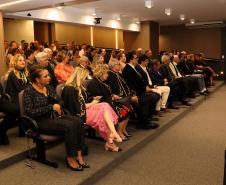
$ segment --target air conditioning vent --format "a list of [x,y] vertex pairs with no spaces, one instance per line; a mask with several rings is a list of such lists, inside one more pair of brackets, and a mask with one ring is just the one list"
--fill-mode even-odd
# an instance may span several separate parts
[[225,26],[224,22],[222,21],[215,21],[211,22],[203,22],[192,24],[188,24],[184,25],[186,26],[186,28],[190,29],[194,29],[207,28],[205,29],[210,28],[224,28]]

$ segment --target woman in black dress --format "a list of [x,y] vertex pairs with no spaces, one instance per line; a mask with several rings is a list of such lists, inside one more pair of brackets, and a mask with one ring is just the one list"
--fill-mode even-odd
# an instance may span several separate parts
[[117,114],[119,118],[118,131],[119,136],[124,140],[128,139],[123,133],[129,120],[130,115],[131,111],[131,107],[132,106],[121,103],[120,100],[122,100],[122,97],[112,93],[111,87],[104,82],[108,79],[108,74],[109,70],[108,65],[104,64],[98,64],[94,70],[94,78],[88,83],[87,90],[92,96],[102,96],[101,100],[99,101],[109,103],[113,108]]
[[29,83],[28,77],[29,73],[26,67],[26,64],[24,55],[20,54],[16,54],[11,60],[10,63],[10,67],[8,71],[5,76],[5,80],[7,81],[6,88],[6,93],[10,95],[13,103],[17,104],[18,106],[18,95],[20,91],[25,89]]
[[[40,66],[33,66],[30,71],[30,77],[33,84],[26,89],[25,88],[24,97],[24,105],[26,114],[36,120],[38,124],[40,132],[44,134],[60,135],[64,135],[65,139],[66,150],[67,156],[65,160],[69,168],[75,171],[81,171],[86,168],[90,166],[84,162],[81,152],[84,145],[84,126],[81,122],[80,118],[76,117],[71,117],[64,114],[60,104],[58,104],[54,90],[48,85],[50,81],[48,70]],[[52,117],[53,113],[58,116]]]

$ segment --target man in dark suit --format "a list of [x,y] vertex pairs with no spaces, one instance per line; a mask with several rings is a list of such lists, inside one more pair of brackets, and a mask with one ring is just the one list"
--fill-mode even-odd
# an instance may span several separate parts
[[147,67],[149,62],[148,58],[145,54],[141,54],[143,55],[140,55],[138,62],[139,63],[136,67],[136,69],[140,74],[146,85],[146,89],[147,87],[149,91],[150,89],[150,93],[154,96],[160,95],[161,98],[159,100],[153,109],[156,110],[156,114],[159,114],[159,110],[166,111],[166,106],[168,98],[170,92],[170,88],[166,86],[158,86],[152,83],[152,80],[149,74]]
[[185,100],[186,96],[186,91],[187,93],[186,87],[183,82],[182,80],[178,79],[175,78],[173,73],[169,66],[170,62],[170,57],[167,55],[163,55],[162,57],[162,61],[163,63],[160,68],[160,72],[163,76],[168,82],[168,84],[172,90],[173,92],[173,88],[176,95],[175,95],[183,105],[191,106],[191,104],[190,104]]
[[151,94],[150,88],[147,87],[139,72],[135,68],[138,63],[136,54],[131,52],[128,52],[126,56],[127,65],[125,67],[122,72],[123,77],[125,80],[130,89],[134,92],[135,92],[138,97],[138,102],[140,106],[139,108],[142,115],[141,118],[140,123],[138,126],[138,128],[146,129],[151,128],[157,128],[158,124],[151,122],[151,119],[154,111],[153,110],[153,106],[154,108],[156,104],[160,97],[158,94],[156,95]]

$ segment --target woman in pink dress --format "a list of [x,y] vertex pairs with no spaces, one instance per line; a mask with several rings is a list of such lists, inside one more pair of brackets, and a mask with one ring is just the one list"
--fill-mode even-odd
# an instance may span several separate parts
[[118,134],[115,128],[115,123],[116,125],[118,121],[118,117],[112,108],[108,103],[99,103],[101,98],[100,96],[89,98],[83,85],[84,85],[89,74],[89,70],[82,68],[76,68],[71,76],[67,81],[62,93],[62,100],[63,98],[65,108],[73,115],[79,116],[83,121],[85,123],[93,128],[98,131],[101,137],[106,140],[105,149],[114,152],[118,152],[122,150],[114,143],[114,141],[118,142],[122,142],[121,138]]
[[64,83],[66,82],[69,77],[70,77],[73,72],[74,68],[69,63],[69,57],[64,54],[65,53],[61,53],[57,55],[57,62],[59,62],[56,66],[54,70],[54,73],[57,80],[59,84]]

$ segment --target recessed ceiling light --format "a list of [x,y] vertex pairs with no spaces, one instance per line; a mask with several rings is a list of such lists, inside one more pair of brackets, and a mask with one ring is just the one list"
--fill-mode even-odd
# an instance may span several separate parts
[[195,23],[195,19],[190,19],[190,23],[193,24]]
[[92,14],[94,16],[96,16],[96,10],[94,8]]
[[165,14],[168,16],[170,16],[172,12],[173,11],[169,8],[166,8],[165,10]]
[[63,6],[58,6],[57,9],[61,9],[60,10],[64,8]]
[[19,0],[17,1],[12,2],[1,4],[0,3],[0,8],[3,7],[12,5],[22,3],[30,0]]
[[121,20],[121,16],[119,14],[116,19],[119,21]]
[[146,0],[145,3],[145,7],[150,9],[151,8],[153,7],[153,2],[150,0]]
[[185,19],[185,15],[183,14],[180,15],[180,20],[184,21]]

